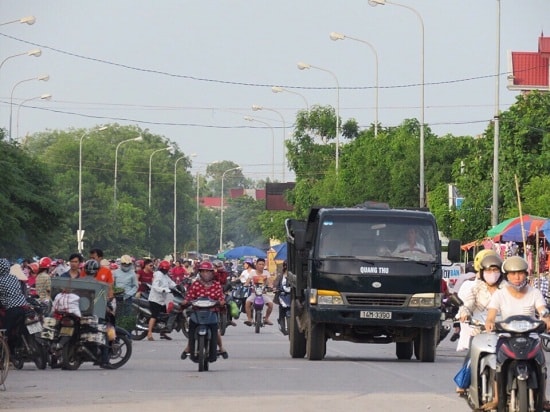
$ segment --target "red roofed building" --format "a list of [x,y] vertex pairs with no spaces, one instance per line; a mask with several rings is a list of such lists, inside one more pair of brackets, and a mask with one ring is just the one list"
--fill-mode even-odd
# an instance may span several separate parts
[[[251,189],[235,188],[229,190],[228,196],[224,196],[224,206],[227,206],[228,200],[233,199],[244,196],[248,196],[255,200],[264,200],[266,197],[266,193],[265,189]],[[214,209],[221,209],[221,197],[201,197],[199,200],[200,205],[207,208]]]
[[508,89],[516,91],[528,91],[532,90],[549,91],[550,87],[549,79],[550,77],[550,37],[545,37],[541,34],[539,39],[537,52],[509,52],[508,58],[509,62],[509,72],[511,73],[508,77]]

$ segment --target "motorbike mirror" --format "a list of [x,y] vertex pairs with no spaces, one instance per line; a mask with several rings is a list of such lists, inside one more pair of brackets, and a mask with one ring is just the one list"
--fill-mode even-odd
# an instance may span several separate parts
[[450,302],[452,306],[458,307],[462,306],[464,304],[462,300],[458,295],[456,292],[450,295]]

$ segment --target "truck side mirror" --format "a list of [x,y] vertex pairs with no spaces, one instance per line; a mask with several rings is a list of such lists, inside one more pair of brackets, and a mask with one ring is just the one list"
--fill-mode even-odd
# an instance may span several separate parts
[[448,246],[447,257],[449,261],[454,262],[459,262],[460,260],[460,248],[461,244],[459,240],[454,239],[449,241]]

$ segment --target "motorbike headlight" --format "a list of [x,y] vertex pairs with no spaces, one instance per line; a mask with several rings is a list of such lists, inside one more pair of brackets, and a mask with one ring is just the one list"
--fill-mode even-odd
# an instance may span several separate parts
[[521,320],[515,320],[508,322],[499,322],[500,326],[505,330],[509,332],[518,333],[523,333],[529,331],[535,330],[540,323],[537,321],[531,321],[523,319]]
[[440,295],[433,293],[422,293],[420,294],[416,294],[411,297],[409,304],[410,307],[440,307],[441,303]]

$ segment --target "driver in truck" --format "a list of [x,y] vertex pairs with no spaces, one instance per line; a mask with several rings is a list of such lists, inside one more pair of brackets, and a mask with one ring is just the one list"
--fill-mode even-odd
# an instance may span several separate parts
[[394,254],[404,253],[409,252],[417,252],[426,253],[426,249],[424,245],[417,240],[418,234],[417,236],[417,231],[414,227],[410,227],[407,231],[407,239],[403,242],[398,245],[394,252]]

